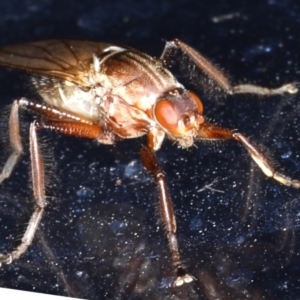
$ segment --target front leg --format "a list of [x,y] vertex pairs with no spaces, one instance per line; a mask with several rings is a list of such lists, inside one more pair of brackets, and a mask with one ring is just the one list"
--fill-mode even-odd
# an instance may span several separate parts
[[295,188],[300,188],[300,181],[289,177],[275,170],[267,156],[261,151],[244,136],[240,133],[219,127],[209,123],[204,123],[199,128],[197,137],[200,139],[209,139],[214,140],[227,139],[231,139],[240,142],[248,152],[257,165],[267,177],[273,178],[275,180],[286,186],[291,186]]
[[257,148],[252,144],[251,144],[249,140],[241,134],[239,133],[233,133],[233,138],[238,141],[242,143],[244,147],[245,147],[252,158],[260,168],[266,176],[270,177],[284,185],[289,186],[291,186],[295,188],[300,188],[300,181],[289,177],[275,170],[273,166],[271,164],[269,159]]
[[148,147],[144,146],[141,150],[141,158],[142,162],[145,167],[152,175],[158,187],[159,195],[159,209],[160,213],[164,226],[167,236],[175,270],[175,274],[176,278],[173,284],[175,286],[180,286],[185,283],[188,283],[194,280],[194,278],[186,272],[181,260],[178,247],[178,243],[176,235],[176,228],[177,230],[176,220],[170,195],[166,184],[165,175],[160,167],[156,158],[153,150]]

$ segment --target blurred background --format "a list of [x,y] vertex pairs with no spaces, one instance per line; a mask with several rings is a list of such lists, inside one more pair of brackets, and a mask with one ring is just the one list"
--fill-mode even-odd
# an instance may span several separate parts
[[[181,149],[168,140],[156,154],[166,174],[177,217],[179,244],[184,264],[197,281],[178,288],[168,287],[173,275],[167,241],[156,211],[157,189],[150,176],[143,168],[139,160],[139,150],[145,139],[127,140],[112,146],[99,145],[94,141],[60,135],[44,131],[39,134],[43,149],[49,179],[47,183],[48,206],[39,231],[31,247],[19,260],[0,268],[0,286],[9,288],[88,299],[297,299],[299,294],[300,269],[299,248],[300,207],[299,200],[300,191],[285,187],[265,177],[250,159],[245,150],[235,142],[199,143],[191,149]],[[270,87],[276,87],[286,83],[299,81],[300,9],[297,1],[245,1],[224,0],[215,2],[206,0],[196,1],[99,1],[11,0],[0,2],[0,45],[53,38],[76,38],[130,45],[156,57],[160,56],[166,40],[177,37],[197,49],[228,74],[234,83],[249,82]],[[238,129],[268,154],[280,171],[294,178],[300,178],[299,95],[278,96],[265,99],[253,96],[226,97],[216,91],[179,57],[172,70],[179,80],[199,94],[203,101],[207,118],[217,124],[233,129]],[[12,176],[0,186],[0,254],[15,247],[23,232],[34,208],[29,172],[28,150]],[[36,100],[37,94],[30,86],[27,73],[0,68],[1,132],[0,157],[3,165],[9,151],[7,135],[8,104],[22,95]],[[23,115],[23,135],[26,150],[29,123],[33,116]]]

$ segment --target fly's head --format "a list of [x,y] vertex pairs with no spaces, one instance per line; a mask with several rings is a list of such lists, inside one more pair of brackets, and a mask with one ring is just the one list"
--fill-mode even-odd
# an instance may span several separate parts
[[203,110],[203,105],[200,99],[193,92],[178,88],[165,92],[157,101],[153,109],[153,114],[157,122],[170,138],[177,141],[181,147],[186,148],[192,146],[199,130],[199,127],[204,123]]

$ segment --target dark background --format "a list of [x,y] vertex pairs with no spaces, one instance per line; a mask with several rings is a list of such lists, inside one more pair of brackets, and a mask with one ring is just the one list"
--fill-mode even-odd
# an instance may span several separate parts
[[[38,234],[29,250],[17,261],[0,269],[0,286],[10,288],[89,299],[298,299],[300,282],[299,242],[300,212],[299,191],[285,187],[265,177],[251,161],[242,147],[233,142],[199,143],[191,149],[183,150],[166,140],[157,155],[166,173],[177,216],[179,244],[184,262],[197,281],[176,289],[167,287],[172,275],[172,267],[165,234],[155,212],[156,186],[139,161],[139,149],[144,139],[122,141],[114,146],[98,145],[93,141],[69,137],[42,131],[39,136],[43,146],[49,180],[47,184],[48,207]],[[297,1],[232,1],[99,1],[12,0],[0,2],[0,45],[51,38],[77,38],[128,44],[158,57],[164,48],[164,40],[177,37],[191,45],[224,69],[236,83],[250,82],[272,87],[286,83],[299,81],[300,10]],[[202,97],[207,117],[218,124],[233,129],[237,128],[269,154],[279,170],[295,178],[300,178],[299,95],[263,99],[251,96],[222,97],[199,84],[198,78],[192,81],[175,67],[178,78]],[[28,150],[12,176],[2,184],[0,192],[0,252],[6,252],[15,246],[26,226],[33,208],[33,203],[28,172]],[[36,96],[23,73],[0,68],[0,87],[2,118],[0,156],[3,164],[8,155],[7,132],[8,104],[17,97],[26,96],[34,100]],[[28,116],[24,116],[24,140],[25,146],[28,127]]]

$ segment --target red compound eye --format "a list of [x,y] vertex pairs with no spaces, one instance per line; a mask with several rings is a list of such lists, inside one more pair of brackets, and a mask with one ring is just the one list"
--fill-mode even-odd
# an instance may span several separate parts
[[175,106],[172,102],[167,99],[163,99],[157,102],[154,112],[156,119],[161,126],[171,133],[175,133],[178,126],[178,121],[179,117],[177,111],[175,110]]

